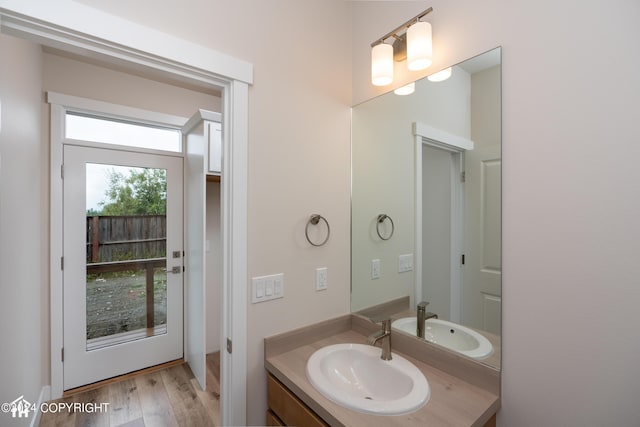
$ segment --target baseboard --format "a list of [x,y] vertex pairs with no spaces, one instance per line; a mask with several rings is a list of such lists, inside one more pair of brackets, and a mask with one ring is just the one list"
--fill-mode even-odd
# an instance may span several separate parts
[[220,347],[219,346],[215,346],[211,345],[213,346],[207,346],[206,349],[206,354],[208,354],[218,352],[220,351]]
[[35,413],[30,424],[30,427],[38,427],[40,423],[41,417],[41,412],[39,408],[41,408],[42,404],[50,400],[51,398],[51,385],[46,385],[42,387],[40,392],[36,406],[37,410],[33,412]]

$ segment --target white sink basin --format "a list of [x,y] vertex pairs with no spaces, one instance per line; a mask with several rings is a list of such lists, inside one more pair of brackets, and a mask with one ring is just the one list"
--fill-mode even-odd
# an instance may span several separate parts
[[[449,321],[431,318],[425,321],[425,339],[431,342],[445,347],[477,360],[482,360],[487,358],[493,354],[493,346],[484,336],[471,329]],[[409,317],[396,320],[392,323],[392,327],[416,336],[417,325],[417,321],[416,317]]]
[[337,344],[324,347],[312,354],[307,363],[307,376],[313,386],[328,399],[343,406],[360,412],[379,415],[400,415],[412,412],[426,404],[430,396],[430,386],[422,373],[414,364],[392,352],[392,361],[381,360],[381,348],[362,344]]

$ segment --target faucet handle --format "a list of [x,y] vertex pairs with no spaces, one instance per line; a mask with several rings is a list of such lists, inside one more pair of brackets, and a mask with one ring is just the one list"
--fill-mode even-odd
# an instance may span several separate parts
[[374,317],[370,318],[371,321],[378,324],[381,324],[382,329],[387,332],[391,330],[391,317],[387,316],[377,316],[379,317]]
[[426,310],[426,306],[429,305],[429,302],[425,301],[423,301],[417,304],[417,311],[424,311]]

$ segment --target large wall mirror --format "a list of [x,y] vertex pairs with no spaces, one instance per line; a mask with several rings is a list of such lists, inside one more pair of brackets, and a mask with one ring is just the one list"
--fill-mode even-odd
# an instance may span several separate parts
[[451,67],[451,75],[444,80],[424,78],[414,83],[415,92],[402,96],[390,92],[352,107],[352,247],[351,310],[356,312],[401,299],[408,301],[409,316],[423,300],[428,302],[427,311],[437,314],[439,320],[454,323],[462,328],[448,328],[450,334],[470,331],[478,333],[492,343],[491,355],[469,356],[485,364],[500,368],[501,293],[501,48],[496,48]]

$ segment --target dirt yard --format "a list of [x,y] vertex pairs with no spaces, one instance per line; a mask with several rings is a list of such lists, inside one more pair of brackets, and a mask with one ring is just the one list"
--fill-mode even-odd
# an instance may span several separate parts
[[[87,276],[87,339],[97,338],[123,332],[146,328],[146,274],[144,270],[94,275]],[[154,274],[154,291],[155,325],[161,325],[166,323],[166,270],[162,268],[156,268]]]

